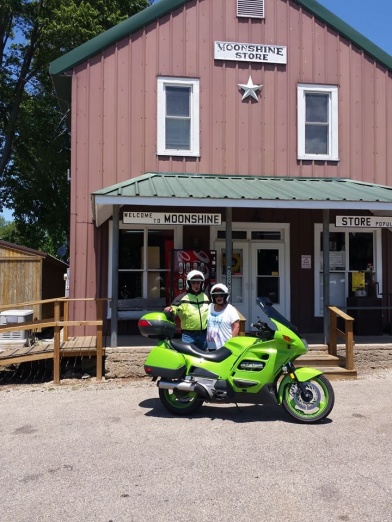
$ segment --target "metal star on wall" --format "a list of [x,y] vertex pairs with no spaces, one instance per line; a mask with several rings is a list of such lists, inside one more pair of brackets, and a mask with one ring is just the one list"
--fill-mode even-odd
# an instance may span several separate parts
[[256,91],[262,89],[263,85],[254,85],[250,74],[247,84],[237,84],[240,89],[244,90],[244,93],[242,97],[242,101],[248,97],[250,96],[254,98],[257,102],[258,101],[258,97]]

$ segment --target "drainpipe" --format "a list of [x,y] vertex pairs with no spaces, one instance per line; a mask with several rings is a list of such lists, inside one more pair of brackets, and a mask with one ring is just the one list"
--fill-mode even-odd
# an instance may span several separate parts
[[[323,303],[324,325],[324,344],[328,344],[330,339],[329,333],[329,317],[330,295],[330,273],[329,250],[329,210],[324,208],[323,213]],[[315,271],[317,268],[315,266]]]
[[118,277],[119,255],[119,205],[113,205],[113,216],[112,239],[112,289],[111,312],[111,347],[117,347],[118,321]]

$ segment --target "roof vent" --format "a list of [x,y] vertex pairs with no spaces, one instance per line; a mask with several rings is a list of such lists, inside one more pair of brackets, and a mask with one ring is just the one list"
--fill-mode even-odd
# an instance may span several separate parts
[[260,18],[264,18],[264,0],[237,0],[237,17]]

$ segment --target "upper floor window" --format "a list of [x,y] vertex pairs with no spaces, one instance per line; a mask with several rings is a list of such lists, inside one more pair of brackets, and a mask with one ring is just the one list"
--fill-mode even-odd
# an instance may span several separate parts
[[239,17],[260,18],[264,18],[264,0],[237,0],[237,16]]
[[307,160],[313,160],[338,161],[338,87],[325,85],[299,84],[297,93],[298,127],[298,159]]
[[157,93],[157,154],[162,155],[185,156],[199,156],[199,79],[190,79],[162,77],[158,78]]

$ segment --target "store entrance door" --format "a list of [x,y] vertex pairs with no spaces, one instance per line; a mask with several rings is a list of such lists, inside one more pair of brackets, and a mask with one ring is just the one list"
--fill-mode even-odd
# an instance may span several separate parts
[[[233,245],[231,302],[246,319],[246,330],[251,331],[251,323],[258,321],[259,309],[256,303],[256,297],[269,297],[278,311],[288,318],[289,312],[287,308],[285,287],[288,282],[285,276],[285,244],[269,243],[253,243],[245,241],[234,241]],[[217,247],[218,257],[218,281],[226,284],[226,260],[225,249],[222,245]]]

